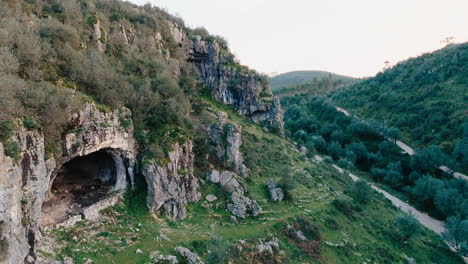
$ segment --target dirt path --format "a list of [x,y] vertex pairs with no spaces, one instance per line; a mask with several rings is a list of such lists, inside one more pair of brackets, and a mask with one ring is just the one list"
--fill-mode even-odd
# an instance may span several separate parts
[[[375,191],[382,194],[386,198],[391,201],[393,205],[402,211],[411,215],[422,225],[431,230],[440,236],[442,236],[442,233],[446,231],[444,222],[433,218],[425,213],[420,212],[415,208],[405,202],[385,191],[376,186],[372,183],[367,182]],[[357,181],[361,179],[354,174],[347,172],[348,176],[350,176],[353,181]],[[449,242],[445,241],[446,245],[454,252],[458,252]],[[341,173],[345,172],[343,169],[335,165],[332,165],[335,169]],[[468,257],[462,257],[465,263],[468,263]],[[314,157],[315,160],[322,160],[324,159],[316,155],[317,158]]]
[[[446,230],[445,226],[443,222],[435,219],[426,214],[419,211],[407,203],[401,200],[371,183],[368,183],[374,190],[382,194],[389,200],[398,208],[403,211],[411,215],[416,219],[424,226],[431,230],[440,235]],[[346,173],[351,177],[353,181],[359,181],[360,179],[359,177],[351,173]],[[335,165],[332,165],[335,169],[341,173],[345,172],[343,169]]]
[[[439,169],[449,174],[453,175],[454,178],[464,179],[464,180],[468,181],[468,176],[458,172],[456,172],[445,166],[440,166]],[[406,153],[410,155],[410,156],[415,154],[417,152],[416,151],[406,144],[398,140],[394,143]],[[339,107],[335,107],[336,110],[343,113],[347,116],[352,116],[348,111],[344,109]],[[392,142],[394,141],[390,140],[388,141]]]

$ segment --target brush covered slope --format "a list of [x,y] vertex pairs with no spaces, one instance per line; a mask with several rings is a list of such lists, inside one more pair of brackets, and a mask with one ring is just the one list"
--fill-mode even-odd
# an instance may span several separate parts
[[450,154],[454,151],[463,152],[460,148],[467,149],[463,145],[463,124],[468,122],[468,43],[450,45],[440,50],[404,61],[374,77],[336,91],[330,96],[336,104],[364,118],[378,120],[401,130],[403,140],[415,146],[439,145],[445,152]]

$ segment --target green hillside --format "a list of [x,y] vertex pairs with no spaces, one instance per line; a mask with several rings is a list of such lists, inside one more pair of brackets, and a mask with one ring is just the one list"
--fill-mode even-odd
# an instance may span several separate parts
[[[175,246],[184,246],[194,251],[208,263],[216,264],[227,263],[245,264],[300,263],[332,263],[336,264],[387,263],[408,263],[410,257],[419,263],[455,264],[463,261],[447,248],[436,234],[418,225],[411,232],[418,233],[407,241],[397,234],[401,231],[394,225],[400,211],[381,196],[371,192],[365,201],[360,201],[349,177],[336,171],[327,163],[313,162],[295,149],[294,145],[280,137],[263,131],[261,127],[237,115],[233,109],[205,98],[204,102],[210,111],[223,111],[228,113],[231,121],[243,127],[242,140],[242,149],[252,173],[245,183],[249,190],[249,195],[255,198],[264,210],[260,216],[233,223],[225,209],[228,195],[215,185],[206,182],[201,189],[202,195],[215,194],[220,198],[206,207],[201,201],[188,207],[188,219],[178,222],[163,217],[157,222],[148,217],[144,204],[144,196],[137,191],[127,193],[125,203],[106,210],[106,219],[97,225],[80,225],[72,229],[54,230],[53,234],[59,243],[58,251],[53,253],[56,258],[72,257],[78,264],[89,258],[98,263],[148,263],[150,252],[157,250],[161,254],[174,254]],[[264,183],[269,179],[289,183],[291,196],[288,201],[271,202]],[[271,241],[278,238],[281,251],[258,252],[256,246],[261,241]],[[314,240],[302,241],[288,230],[288,226],[307,228],[307,236],[315,236]],[[75,243],[73,237],[82,242]],[[140,248],[141,254],[134,253]],[[360,189],[360,193],[368,191]]]
[[392,68],[381,73],[374,77],[333,92],[330,96],[336,104],[364,118],[379,120],[391,126],[399,128],[402,132],[403,140],[415,146],[420,147],[433,144],[438,145],[448,154],[461,147],[462,142],[456,143],[463,137],[463,123],[468,122],[468,43],[455,45],[451,45],[443,49],[416,58],[412,58],[398,64]]
[[282,87],[312,83],[315,79],[319,80],[331,76],[334,80],[350,81],[354,79],[354,78],[337,74],[324,71],[292,71],[294,72],[289,72],[278,75],[270,78],[270,83],[273,90],[275,90]]

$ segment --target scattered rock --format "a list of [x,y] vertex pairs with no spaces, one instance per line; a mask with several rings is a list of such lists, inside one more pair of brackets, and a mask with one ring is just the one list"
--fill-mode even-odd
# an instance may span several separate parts
[[296,236],[301,240],[304,241],[308,240],[307,239],[302,231],[300,231],[300,230],[296,232]]
[[279,252],[279,241],[276,237],[272,240],[264,243],[260,243],[260,244],[256,246],[259,253],[262,253],[266,251],[272,254],[276,253],[274,252]]
[[240,218],[245,219],[246,215],[246,214],[249,210],[254,217],[259,215],[262,211],[261,207],[259,206],[257,202],[236,192],[234,192],[231,196],[231,201],[232,202],[227,205],[227,209],[235,216]]
[[270,195],[272,201],[282,201],[284,197],[284,195],[283,190],[279,187],[277,183],[270,180],[268,180],[267,183],[267,185]]
[[200,258],[200,257],[188,249],[184,247],[179,246],[174,249],[185,258],[188,264],[204,264],[204,263]]
[[254,200],[252,200],[251,209],[252,216],[256,217],[257,216],[262,212],[262,209],[258,203]]
[[209,208],[210,206],[210,205],[207,201],[203,201],[205,202],[202,202],[201,206],[204,208]]
[[237,223],[237,219],[236,216],[232,215],[231,214],[230,219],[232,222]]
[[134,252],[137,254],[142,254],[143,253],[141,249],[138,249]]
[[212,183],[216,184],[220,182],[220,175],[219,171],[215,170],[211,170],[213,171],[209,171],[206,175],[206,180]]
[[158,251],[151,251],[149,254],[149,258],[152,259],[156,258],[156,256],[157,258],[160,252]]
[[212,202],[218,199],[215,195],[210,195],[212,194],[208,195],[207,195],[205,199],[209,202]]
[[178,260],[177,260],[176,256],[170,255],[159,255],[158,257],[152,258],[154,263],[174,264],[178,264]]
[[225,171],[220,174],[220,184],[223,189],[230,193],[232,193],[236,192],[239,194],[243,195],[244,193],[244,188],[241,186],[240,181],[240,177],[236,174],[232,172],[228,171]]
[[170,239],[167,235],[163,234],[160,234],[161,239],[168,241],[170,241]]

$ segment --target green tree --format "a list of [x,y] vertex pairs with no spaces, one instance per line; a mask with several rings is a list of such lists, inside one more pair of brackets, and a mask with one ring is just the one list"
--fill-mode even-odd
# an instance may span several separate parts
[[350,186],[350,195],[355,201],[359,203],[364,204],[368,203],[372,198],[374,194],[374,192],[372,188],[364,181],[360,180],[355,182]]
[[225,263],[228,255],[227,253],[228,251],[228,247],[227,243],[219,238],[215,237],[214,237],[210,239],[209,252],[207,256],[206,257],[206,263],[208,264],[212,264]]
[[415,218],[410,215],[406,214],[400,214],[395,217],[395,218],[393,222],[394,226],[394,236],[396,239],[404,244],[406,244],[411,240],[418,236],[420,234],[421,230],[420,224],[418,222]]
[[447,219],[446,224],[447,230],[442,234],[443,238],[447,241],[461,254],[466,256],[466,252],[462,251],[463,246],[466,246],[468,242],[468,220],[463,220],[458,216],[454,216]]
[[396,128],[388,128],[384,130],[384,136],[394,141],[395,142],[397,141],[401,134],[400,130]]
[[412,169],[417,171],[421,173],[426,173],[435,174],[440,166],[447,162],[448,158],[446,154],[442,152],[438,146],[432,145],[431,146],[420,151],[411,157],[410,165]]

